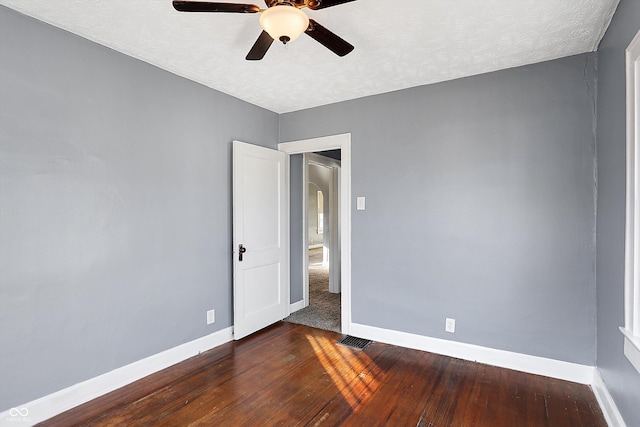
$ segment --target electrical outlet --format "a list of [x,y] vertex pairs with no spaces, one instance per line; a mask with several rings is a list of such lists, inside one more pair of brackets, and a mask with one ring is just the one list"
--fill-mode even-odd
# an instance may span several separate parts
[[215,322],[215,310],[213,309],[207,311],[207,324],[211,324]]
[[445,331],[451,333],[455,333],[455,319],[451,318],[446,318],[445,325]]

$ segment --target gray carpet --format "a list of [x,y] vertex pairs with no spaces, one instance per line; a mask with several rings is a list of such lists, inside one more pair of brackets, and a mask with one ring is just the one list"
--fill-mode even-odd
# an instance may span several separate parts
[[[333,294],[328,291],[329,281],[329,271],[328,267],[324,267],[320,264],[311,264],[309,267],[309,285],[310,303],[308,307],[297,311],[284,319],[284,321],[301,324],[321,329],[341,332],[341,299],[340,294]],[[312,254],[309,261],[315,260]]]

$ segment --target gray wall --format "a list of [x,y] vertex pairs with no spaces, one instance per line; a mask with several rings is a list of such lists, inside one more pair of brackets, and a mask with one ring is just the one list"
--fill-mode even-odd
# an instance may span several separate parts
[[[280,117],[280,140],[286,141],[352,132],[352,317],[357,323],[590,365],[595,364],[595,152],[594,124],[595,54],[589,54],[285,114]],[[457,318],[456,335],[444,333],[445,316]],[[355,211],[355,196],[367,196],[367,211]]]
[[598,318],[597,331],[597,364],[610,391],[628,426],[640,426],[640,376],[624,356],[623,349],[623,337],[618,328],[624,325],[624,246],[625,214],[625,148],[626,144],[625,57],[624,51],[640,28],[640,1],[622,0],[609,28],[599,48],[598,57],[598,97],[597,112],[598,176],[597,265],[597,282],[598,286],[597,301]]
[[[73,35],[0,7],[0,284],[0,411],[29,401],[232,325],[231,214],[231,141],[235,139],[275,147],[278,135],[278,115],[176,76]],[[207,327],[205,310],[216,308],[216,323]]]
[[304,275],[308,273],[302,269],[303,255],[303,195],[304,161],[302,153],[290,156],[290,303],[294,303],[303,300],[303,295]]

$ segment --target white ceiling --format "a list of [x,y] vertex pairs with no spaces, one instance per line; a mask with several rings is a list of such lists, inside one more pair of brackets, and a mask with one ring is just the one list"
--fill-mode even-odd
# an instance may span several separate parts
[[[259,14],[187,13],[174,11],[171,0],[0,0],[1,4],[182,76],[254,104],[281,113],[543,61],[596,50],[619,1],[617,0],[360,0],[316,11],[303,9],[311,17],[355,46],[355,50],[341,59],[305,34],[285,47],[275,41],[262,61],[245,61],[245,56],[260,33]],[[254,2],[265,8],[262,0]]]

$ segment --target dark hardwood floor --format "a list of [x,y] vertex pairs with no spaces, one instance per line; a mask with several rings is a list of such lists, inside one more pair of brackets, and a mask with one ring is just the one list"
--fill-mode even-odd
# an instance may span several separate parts
[[593,393],[587,386],[374,342],[362,352],[335,344],[341,335],[300,325],[281,322],[238,342],[228,343],[61,414],[41,424],[48,426],[99,425],[208,426],[325,426],[346,425],[369,426],[607,426]]

